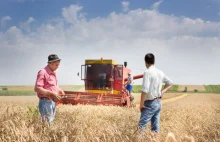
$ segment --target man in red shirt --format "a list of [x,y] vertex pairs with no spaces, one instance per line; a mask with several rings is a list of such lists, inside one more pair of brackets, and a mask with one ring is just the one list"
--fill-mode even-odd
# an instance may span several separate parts
[[56,71],[60,64],[61,59],[56,55],[54,54],[52,54],[48,56],[48,65],[44,68],[39,71],[37,77],[35,87],[35,93],[36,91],[39,99],[39,110],[43,121],[50,122],[54,120],[56,108],[56,103],[54,102],[55,98],[56,100],[60,100],[61,99],[59,95],[65,95],[65,94],[58,86],[58,82],[55,70]]

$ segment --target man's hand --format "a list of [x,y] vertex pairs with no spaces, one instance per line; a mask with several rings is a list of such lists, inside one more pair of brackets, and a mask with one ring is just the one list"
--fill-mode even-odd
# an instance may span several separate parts
[[60,95],[54,92],[52,94],[53,99],[55,102],[61,100],[61,96],[58,96]]
[[162,97],[163,95],[163,94],[167,92],[172,86],[173,85],[165,85],[161,92]]
[[110,78],[109,81],[114,81],[114,79],[112,78]]
[[140,105],[140,112],[141,112],[146,108],[148,108],[146,106],[142,105]]
[[61,100],[61,96],[59,94],[55,94],[54,96],[53,94],[53,101],[56,102]]
[[58,94],[62,96],[66,94],[65,93],[62,89],[59,89]]

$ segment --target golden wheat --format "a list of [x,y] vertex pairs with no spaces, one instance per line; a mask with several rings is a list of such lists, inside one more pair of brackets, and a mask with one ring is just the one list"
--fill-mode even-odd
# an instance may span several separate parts
[[[23,103],[19,104],[9,103],[0,103],[0,142],[8,142],[12,141],[21,142],[37,141],[44,142],[53,141],[66,142],[89,142],[87,141],[96,142],[129,142],[142,141],[155,142],[159,141],[164,142],[179,142],[184,141],[195,142],[203,142],[220,141],[220,111],[219,102],[215,100],[220,98],[219,94],[207,97],[204,95],[193,95],[171,103],[163,105],[161,116],[161,132],[157,134],[150,132],[150,125],[148,125],[146,134],[140,137],[136,132],[136,130],[140,115],[138,108],[128,108],[109,106],[85,106],[81,105],[73,106],[69,105],[59,106],[57,108],[55,121],[50,126],[41,122],[41,120],[36,105],[27,105]],[[200,101],[195,101],[194,98],[200,98]]]

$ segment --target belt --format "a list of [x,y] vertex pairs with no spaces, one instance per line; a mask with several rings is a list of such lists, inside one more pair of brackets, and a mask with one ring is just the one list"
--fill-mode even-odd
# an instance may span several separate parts
[[53,100],[47,97],[40,97],[40,100]]
[[152,101],[161,99],[163,97],[157,97],[151,100],[145,100],[148,101]]

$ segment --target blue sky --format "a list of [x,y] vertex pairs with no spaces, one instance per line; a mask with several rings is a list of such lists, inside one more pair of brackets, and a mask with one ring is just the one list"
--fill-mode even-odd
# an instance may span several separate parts
[[[220,84],[219,68],[220,54],[220,0],[132,0],[128,1],[108,0],[15,0],[0,0],[0,66],[5,68],[0,68],[0,85],[33,85],[38,71],[46,65],[47,56],[52,53],[58,54],[63,60],[60,68],[57,72],[60,84],[80,84],[84,83],[75,75],[80,71],[80,65],[83,64],[85,59],[98,59],[102,57],[115,60],[120,63],[127,61],[134,74],[140,74],[146,69],[144,65],[143,58],[146,53],[151,52],[155,54],[157,58],[156,66],[162,70],[177,84]],[[141,80],[135,82],[140,84]]]
[[[34,24],[39,24],[45,22],[52,17],[58,17],[62,16],[61,13],[61,9],[70,5],[73,4],[83,5],[83,11],[88,19],[96,17],[104,17],[108,15],[112,11],[118,12],[122,12],[121,3],[123,1],[113,0],[0,0],[0,17],[4,17],[4,16],[8,15],[13,18],[8,24],[6,28],[10,26],[17,25],[21,22],[26,21],[29,17],[33,17],[38,21]],[[191,18],[201,18],[208,21],[220,21],[220,15],[219,17],[220,9],[220,2],[217,0],[164,0],[160,7],[159,11],[162,13],[171,15],[172,14],[176,16],[185,16]],[[139,8],[146,9],[151,9],[151,7],[157,0],[130,0],[130,9],[135,9]]]

